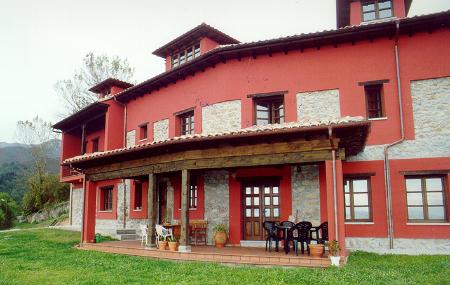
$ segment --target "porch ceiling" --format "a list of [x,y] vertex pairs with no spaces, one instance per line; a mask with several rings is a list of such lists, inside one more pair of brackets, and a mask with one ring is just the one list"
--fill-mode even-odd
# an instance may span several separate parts
[[[360,118],[347,118],[318,124],[292,123],[260,127],[254,127],[232,132],[218,134],[189,136],[170,139],[163,142],[155,142],[128,148],[81,156],[66,160],[63,164],[71,166],[84,172],[90,180],[97,180],[132,177],[146,174],[178,171],[182,169],[204,169],[288,164],[311,163],[332,159],[331,154],[332,149],[338,150],[338,159],[344,159],[346,154],[351,155],[356,154],[364,148],[365,142],[370,129],[370,123]],[[328,132],[331,127],[333,131],[333,140],[329,139]]]

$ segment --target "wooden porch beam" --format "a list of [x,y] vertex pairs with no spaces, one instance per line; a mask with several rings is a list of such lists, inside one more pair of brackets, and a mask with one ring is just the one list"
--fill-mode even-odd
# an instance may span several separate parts
[[[233,156],[217,158],[189,159],[164,163],[160,163],[127,168],[126,164],[121,165],[124,168],[98,173],[87,174],[88,180],[95,181],[125,177],[130,177],[144,175],[147,173],[159,173],[179,171],[183,169],[218,169],[238,167],[244,167],[277,165],[307,163],[321,162],[332,159],[331,150],[322,150],[318,151],[296,152],[276,154],[249,155],[241,156]],[[337,153],[337,159],[345,159],[345,149],[340,149]]]
[[181,185],[181,234],[180,238],[179,251],[184,252],[190,252],[191,250],[189,243],[189,192],[189,188],[190,184],[189,179],[190,179],[189,170],[185,169],[180,170],[182,174]]
[[[206,149],[202,149],[182,151],[152,155],[145,157],[124,162],[117,162],[95,167],[86,168],[84,172],[88,175],[113,171],[120,169],[138,167],[148,165],[154,165],[172,162],[200,159],[221,158],[239,156],[251,156],[267,154],[274,154],[300,152],[305,152],[325,150],[332,150],[332,145],[329,139],[324,139],[292,141],[288,142],[281,142],[266,144],[248,145],[221,147],[214,147]],[[333,139],[333,145],[337,146],[340,139]],[[182,169],[177,169],[173,171],[178,171]]]

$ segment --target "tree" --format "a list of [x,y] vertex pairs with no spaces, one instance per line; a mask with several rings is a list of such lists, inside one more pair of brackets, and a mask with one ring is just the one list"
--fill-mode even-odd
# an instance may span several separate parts
[[117,56],[111,58],[106,55],[95,56],[91,51],[83,58],[83,65],[81,69],[76,70],[72,78],[58,81],[55,85],[55,89],[58,95],[63,101],[66,115],[72,114],[80,110],[90,104],[96,101],[97,95],[87,90],[109,77],[125,81],[130,81],[134,73],[134,68],[130,67],[127,59],[122,59]]
[[45,173],[47,160],[48,156],[55,146],[54,140],[58,137],[52,130],[51,123],[45,121],[37,115],[30,121],[18,121],[16,135],[18,141],[28,146],[30,149],[33,161],[33,172],[41,178]]
[[16,215],[17,207],[15,202],[11,196],[6,193],[4,193],[0,192],[0,229],[6,229],[12,227],[14,219],[15,219]]
[[22,202],[22,209],[25,214],[34,213],[55,203],[68,199],[68,185],[60,183],[57,175],[51,174],[46,171],[47,160],[50,153],[53,152],[56,145],[55,139],[57,138],[56,134],[52,131],[51,124],[36,116],[32,121],[19,121],[17,124],[17,131],[16,135],[19,141],[29,147],[32,155],[33,165],[29,175],[25,178],[27,182],[27,191],[24,196]]

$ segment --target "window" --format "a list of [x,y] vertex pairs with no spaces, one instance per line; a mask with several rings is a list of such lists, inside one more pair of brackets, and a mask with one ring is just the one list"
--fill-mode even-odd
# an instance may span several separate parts
[[[196,209],[198,205],[198,180],[196,176],[192,175],[190,177],[189,185],[190,183],[189,190],[189,202],[188,207],[191,209]],[[181,192],[180,191],[179,208],[180,210],[181,208],[181,204],[182,204],[181,200],[182,200]]]
[[367,115],[368,119],[375,118],[381,118],[385,116],[384,112],[383,103],[383,84],[376,84],[372,85],[364,85],[366,99]]
[[195,176],[191,176],[190,181],[190,191],[189,208],[197,208],[198,192],[197,180]]
[[139,135],[139,139],[142,140],[147,139],[148,135],[148,123],[144,123],[139,126],[140,130]]
[[113,191],[113,186],[105,186],[107,187],[102,187],[100,190],[101,199],[100,208],[101,211],[112,211]]
[[135,182],[135,188],[134,205],[134,210],[142,210],[142,183],[138,182]]
[[194,129],[195,124],[194,123],[194,111],[190,111],[179,115],[180,122],[181,126],[180,129],[181,131],[181,135],[185,135],[194,134],[195,130]]
[[372,222],[371,203],[370,182],[370,178],[366,177],[359,177],[357,178],[346,178],[344,182],[344,189],[345,211],[345,220],[351,222]]
[[447,219],[445,192],[445,178],[442,176],[411,176],[405,178],[407,201],[407,205],[408,221],[417,222],[421,222],[425,221],[430,222],[445,222]]
[[198,42],[197,44],[190,46],[187,48],[171,55],[171,68],[173,68],[183,64],[194,59],[195,58],[199,57],[201,54],[200,49],[200,45]]
[[256,125],[264,125],[269,124],[284,123],[284,104],[282,96],[271,96],[273,97],[259,98],[254,98],[255,106],[255,121]]
[[97,139],[93,139],[92,142],[92,152],[98,152],[99,150],[99,138],[95,138]]
[[373,0],[371,1],[366,1],[362,3],[362,10],[363,20],[364,22],[369,21],[386,18],[392,17],[393,16],[392,9],[392,1],[390,0]]

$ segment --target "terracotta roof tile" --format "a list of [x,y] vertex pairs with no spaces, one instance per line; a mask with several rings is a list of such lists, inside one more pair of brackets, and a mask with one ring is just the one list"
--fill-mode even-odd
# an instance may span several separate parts
[[179,136],[160,141],[154,141],[133,146],[100,152],[98,152],[77,156],[64,160],[63,164],[67,165],[68,164],[84,161],[111,155],[112,154],[141,149],[156,145],[164,145],[174,141],[192,141],[198,139],[204,138],[221,137],[245,134],[260,133],[267,133],[291,129],[306,129],[314,127],[338,125],[347,124],[345,123],[362,122],[366,120],[362,117],[350,117],[337,118],[328,118],[321,120],[315,120],[309,119],[298,122],[292,122],[280,124],[271,124],[259,126],[254,126],[238,130],[225,132],[219,132],[207,134],[198,134]]

